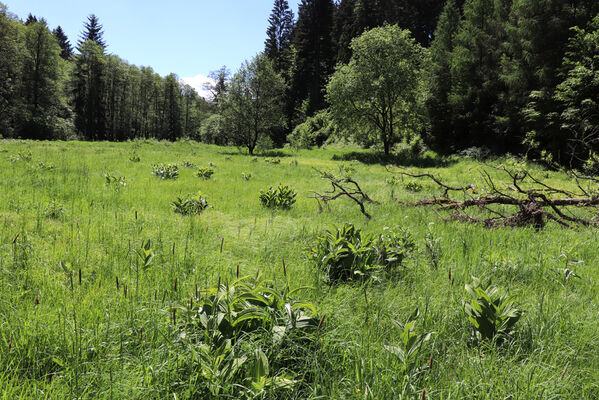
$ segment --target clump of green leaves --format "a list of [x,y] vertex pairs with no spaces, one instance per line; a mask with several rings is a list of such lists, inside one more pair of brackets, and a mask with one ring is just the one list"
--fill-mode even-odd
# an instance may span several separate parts
[[413,180],[409,180],[411,181],[406,182],[404,186],[406,190],[413,192],[418,192],[422,191],[423,187],[419,182]]
[[39,170],[49,171],[55,169],[55,165],[52,163],[46,163],[40,160],[37,160],[37,164],[36,168]]
[[395,272],[410,252],[415,248],[415,244],[410,234],[405,230],[395,231],[387,227],[380,235],[367,234],[350,223],[345,223],[343,226],[333,231],[325,231],[323,235],[317,237],[315,243],[309,254],[309,258],[324,276],[325,281],[331,284],[344,281],[359,280],[372,277],[381,272]]
[[385,182],[386,184],[391,185],[393,186],[399,184],[401,181],[401,177],[400,179],[397,175],[393,175],[389,177],[385,180]]
[[248,172],[246,173],[244,173],[246,172],[242,173],[242,179],[246,180],[244,181],[248,181],[252,178],[252,174]]
[[281,161],[280,158],[267,158],[264,160],[266,163],[275,164],[280,164]]
[[503,293],[495,286],[491,285],[489,281],[483,282],[474,276],[472,283],[464,285],[466,292],[471,296],[471,300],[464,300],[463,305],[469,321],[474,329],[474,336],[479,341],[484,340],[500,342],[510,336],[513,332],[514,325],[521,318],[523,311],[517,308],[513,298]]
[[268,188],[270,189],[260,191],[259,198],[263,206],[271,208],[289,209],[296,202],[295,198],[297,194],[293,189],[288,186],[284,185],[279,185],[276,189],[272,187]]
[[152,174],[158,177],[163,180],[170,179],[177,179],[179,172],[177,164],[169,164],[162,163],[153,165],[153,170]]
[[126,186],[126,178],[123,176],[115,176],[111,174],[106,173],[105,175],[104,173],[105,181],[105,185],[112,188],[115,192],[119,192],[122,188]]
[[185,160],[182,163],[183,166],[189,168],[195,168],[196,166],[195,164],[189,161]]
[[54,219],[58,219],[62,217],[63,216],[65,212],[64,208],[64,204],[61,203],[57,201],[50,201],[52,202],[48,203],[44,210],[43,214],[48,218]]
[[132,162],[140,162],[141,160],[139,156],[136,152],[134,152],[129,156],[129,160]]
[[417,308],[412,315],[408,319],[405,323],[401,323],[395,320],[393,322],[394,326],[399,330],[399,335],[400,343],[397,345],[388,345],[383,348],[394,356],[399,364],[397,369],[403,374],[408,374],[414,369],[418,360],[418,356],[422,351],[423,345],[430,340],[432,334],[428,332],[417,333],[415,328],[417,323],[420,319],[420,313]]
[[199,192],[195,194],[189,194],[184,198],[178,197],[172,204],[175,213],[178,213],[184,215],[198,215],[207,208],[209,207],[207,199]]
[[10,162],[14,162],[21,161],[27,162],[31,161],[33,156],[32,155],[31,151],[21,151],[16,155],[10,155],[9,160]]
[[213,168],[208,167],[206,168],[199,167],[197,172],[196,175],[201,178],[205,180],[209,180],[214,173],[214,172]]
[[320,324],[314,307],[310,302],[298,301],[293,298],[297,290],[290,290],[288,285],[282,290],[275,288],[271,281],[263,280],[259,274],[256,278],[243,277],[226,284],[221,283],[202,291],[188,307],[180,307],[184,312],[183,338],[192,337],[189,343],[199,355],[202,380],[198,383],[205,387],[209,395],[214,396],[233,392],[239,397],[240,386],[244,388],[244,395],[251,399],[267,391],[284,390],[297,383],[292,377],[296,359],[285,359],[293,354],[287,348],[302,349],[305,354],[293,356],[309,357],[308,350],[313,343],[317,343],[316,336]]

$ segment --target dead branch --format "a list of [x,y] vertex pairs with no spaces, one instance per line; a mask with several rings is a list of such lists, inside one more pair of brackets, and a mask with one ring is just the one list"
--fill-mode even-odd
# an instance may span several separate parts
[[369,220],[371,216],[366,210],[364,203],[366,202],[378,204],[365,193],[354,179],[344,174],[337,176],[330,172],[326,171],[322,171],[316,168],[312,168],[318,173],[322,179],[328,179],[333,189],[322,194],[314,191],[313,192],[312,198],[316,199],[319,205],[319,211],[322,212],[323,208],[321,204],[321,200],[329,209],[329,202],[337,199],[341,197],[348,197],[359,205],[361,211]]
[[[443,192],[443,198],[426,198],[407,204],[413,206],[438,206],[439,211],[451,211],[450,219],[481,224],[487,227],[512,226],[532,226],[537,230],[543,228],[548,219],[568,228],[575,229],[579,226],[599,226],[597,218],[584,218],[574,214],[570,208],[595,208],[599,206],[599,194],[597,190],[584,189],[581,182],[592,183],[599,183],[599,179],[582,175],[570,170],[567,175],[575,180],[581,192],[577,193],[567,189],[553,186],[532,175],[527,169],[512,169],[503,167],[490,167],[502,173],[511,184],[502,189],[487,170],[482,169],[482,177],[486,187],[483,195],[478,195],[476,188],[472,184],[461,187],[449,186],[431,174],[415,174],[405,171],[391,172],[415,178],[426,178],[436,183]],[[479,210],[479,214],[487,213],[489,217],[479,217],[471,215],[468,211],[471,207]],[[467,198],[460,200],[451,197],[451,192],[462,192]],[[496,206],[516,209],[510,214],[499,211]]]

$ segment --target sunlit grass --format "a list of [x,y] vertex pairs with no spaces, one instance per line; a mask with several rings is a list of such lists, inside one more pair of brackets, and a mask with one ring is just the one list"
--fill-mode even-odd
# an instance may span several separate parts
[[[369,222],[351,200],[338,200],[320,213],[311,191],[323,192],[331,187],[312,168],[335,169],[344,162],[332,161],[333,155],[344,153],[342,149],[282,152],[279,164],[270,164],[232,149],[185,142],[171,143],[144,142],[110,143],[2,141],[0,147],[0,391],[5,399],[32,398],[175,398],[193,398],[200,374],[196,359],[179,345],[179,328],[171,323],[170,310],[176,304],[187,304],[197,285],[204,288],[233,275],[238,264],[242,274],[261,273],[283,286],[283,258],[291,287],[310,286],[302,295],[327,315],[319,347],[304,385],[264,397],[315,398],[415,399],[426,389],[428,399],[554,399],[599,397],[599,325],[597,321],[598,232],[594,229],[568,230],[551,223],[539,233],[530,228],[488,230],[478,226],[445,221],[435,211],[398,205],[395,199],[410,200],[441,193],[426,181],[421,192],[408,192],[403,184],[390,185],[385,182],[390,175],[383,165],[356,163],[355,180],[380,204],[367,206],[373,217]],[[396,278],[373,282],[328,286],[319,280],[305,255],[316,234],[350,221],[367,232],[378,233],[387,225],[409,229],[418,247]],[[524,314],[511,341],[500,347],[475,345],[461,301],[466,297],[463,287],[473,276],[492,278],[494,284],[514,295]],[[403,322],[419,307],[425,331],[434,333],[419,354],[418,371],[405,377],[384,345],[395,345],[400,338],[392,320]],[[445,167],[425,169],[453,183],[482,185],[479,162],[461,158]],[[298,194],[290,210],[265,209],[259,202],[259,191],[280,184],[291,186]],[[193,217],[175,214],[171,205],[176,198],[200,191],[212,207]],[[132,250],[151,238],[156,255],[152,267],[136,276]],[[179,163],[179,179],[162,181],[151,173],[153,164]],[[440,241],[439,267],[435,270],[424,249],[425,237],[430,230]],[[534,172],[555,184],[572,185],[558,174],[530,165]],[[183,160],[205,168],[213,164],[214,173],[208,181],[196,176],[196,169],[182,166]],[[104,173],[126,178],[126,184],[118,192],[105,183]],[[52,219],[43,213],[52,201],[63,204],[64,213]],[[10,162],[9,156],[31,150],[32,162]],[[37,160],[56,165],[51,171],[36,168]],[[562,269],[571,268],[580,278],[565,278]],[[140,158],[139,163],[129,160],[134,151]]]

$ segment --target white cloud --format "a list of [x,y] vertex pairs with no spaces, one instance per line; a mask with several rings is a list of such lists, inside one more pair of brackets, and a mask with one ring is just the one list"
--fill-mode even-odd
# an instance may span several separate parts
[[201,74],[199,74],[193,77],[186,77],[180,78],[180,81],[185,84],[187,84],[194,88],[198,94],[206,99],[210,99],[212,97],[210,91],[204,89],[203,85],[207,83],[215,84],[215,81],[211,78],[208,77]]

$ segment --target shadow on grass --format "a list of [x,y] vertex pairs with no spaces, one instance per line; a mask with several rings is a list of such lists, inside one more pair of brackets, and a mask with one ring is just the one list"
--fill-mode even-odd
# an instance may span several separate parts
[[448,157],[440,156],[436,154],[426,153],[422,155],[400,154],[391,154],[387,155],[381,152],[359,152],[356,151],[347,153],[333,155],[332,160],[337,161],[358,161],[367,164],[396,165],[401,166],[409,166],[423,168],[435,168],[446,167],[458,161],[453,157]]
[[[292,155],[282,150],[278,150],[275,149],[273,150],[256,151],[252,156],[253,157],[292,157]],[[220,154],[227,155],[241,155],[250,156],[249,152],[245,149],[239,149],[235,151],[231,150],[219,151]]]

